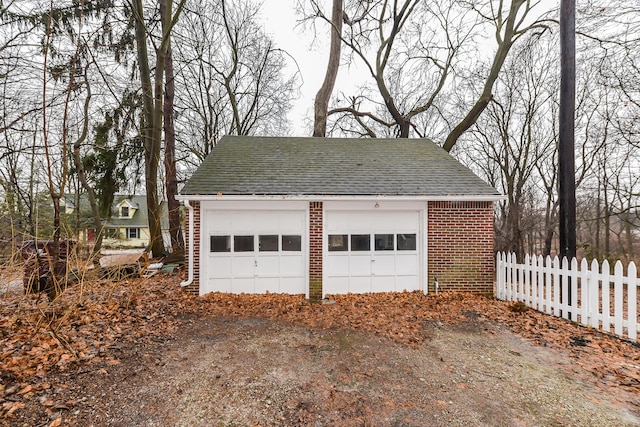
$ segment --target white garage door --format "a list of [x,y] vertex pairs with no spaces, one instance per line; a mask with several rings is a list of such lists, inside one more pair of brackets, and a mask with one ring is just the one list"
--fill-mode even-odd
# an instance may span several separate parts
[[326,213],[325,252],[325,272],[324,289],[326,294],[404,291],[420,290],[420,211],[330,211]]
[[306,238],[306,211],[203,211],[204,224],[201,263],[200,293],[216,292],[241,293],[275,293],[306,294],[305,258]]

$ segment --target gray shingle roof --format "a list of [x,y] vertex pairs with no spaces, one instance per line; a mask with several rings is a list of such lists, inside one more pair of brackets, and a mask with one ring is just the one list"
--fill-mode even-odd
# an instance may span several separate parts
[[[107,225],[111,227],[148,227],[148,217],[146,195],[115,195],[112,207],[112,213]],[[127,201],[129,205],[134,206],[136,210],[132,218],[119,218],[119,211],[118,207],[123,201]]]
[[[106,225],[109,227],[120,227],[139,228],[148,227],[148,212],[146,195],[116,195],[114,198],[112,210],[112,215]],[[136,210],[132,218],[120,218],[117,205],[126,200],[131,205],[135,206]],[[161,229],[169,229],[168,218],[168,209],[166,201],[160,201],[161,223]]]
[[426,139],[366,139],[287,137],[252,137],[224,136],[180,191],[182,195],[310,195],[390,195],[439,196],[456,195],[497,196],[499,193],[434,143]]

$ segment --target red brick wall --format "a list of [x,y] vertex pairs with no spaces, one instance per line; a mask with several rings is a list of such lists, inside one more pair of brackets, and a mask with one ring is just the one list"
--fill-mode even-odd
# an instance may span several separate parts
[[322,278],[323,268],[322,259],[323,253],[322,249],[323,241],[323,202],[310,202],[309,207],[309,296],[310,300],[322,300]]
[[434,282],[437,277],[440,291],[462,291],[487,294],[493,294],[494,273],[495,265],[493,251],[493,202],[465,202],[435,201],[428,204],[428,254],[429,292],[434,290]]
[[[199,294],[200,264],[200,229],[201,221],[200,202],[191,201],[190,204],[193,208],[194,212],[194,258],[193,263],[194,273],[193,281],[189,286],[185,287],[186,292],[197,295]],[[185,256],[188,261],[190,246],[189,242],[191,237],[189,234],[189,216],[187,210],[186,221],[186,251]]]
[[[434,291],[434,279],[438,278],[440,291],[454,290],[489,294],[493,294],[494,271],[493,236],[493,206],[491,202],[428,202],[428,253],[429,291]],[[322,296],[322,288],[323,202],[309,202],[309,296],[311,300],[320,300]],[[199,291],[200,273],[200,235],[201,217],[200,202],[190,202],[194,210],[194,276],[192,284],[184,288],[187,292],[198,295]],[[190,236],[187,231],[186,244],[188,257]],[[189,216],[187,215],[185,230],[189,231]]]

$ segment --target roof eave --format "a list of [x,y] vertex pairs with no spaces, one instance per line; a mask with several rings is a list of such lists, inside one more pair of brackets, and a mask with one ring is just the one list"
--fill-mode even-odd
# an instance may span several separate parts
[[286,195],[282,194],[278,195],[214,195],[194,195],[182,194],[175,197],[180,201],[253,201],[276,200],[314,201],[331,200],[378,200],[382,199],[386,200],[407,201],[487,201],[494,202],[506,200],[506,196],[498,194],[490,195],[475,195],[471,194],[467,195],[458,194],[444,195],[388,195],[384,194],[372,195],[320,195],[306,194]]

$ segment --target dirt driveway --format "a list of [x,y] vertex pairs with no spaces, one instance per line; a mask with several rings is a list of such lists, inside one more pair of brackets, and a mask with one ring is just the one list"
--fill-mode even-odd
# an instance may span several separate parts
[[211,294],[202,298],[188,296],[179,288],[179,277],[171,276],[115,283],[97,281],[67,289],[52,306],[41,298],[7,292],[0,300],[0,425],[23,426],[445,426],[457,425],[514,426],[611,426],[640,425],[640,347],[532,310],[518,314],[506,303],[467,294],[428,295],[409,293],[336,296],[333,304],[308,304],[303,296]]
[[374,334],[350,329],[322,330],[270,320],[205,317],[185,319],[181,332],[166,341],[121,350],[119,364],[86,374],[69,373],[59,378],[59,383],[70,385],[57,391],[78,402],[74,411],[63,416],[68,425],[151,426],[432,426],[478,425],[495,426],[609,426],[638,425],[640,421],[623,402],[639,397],[619,390],[615,393],[597,387],[569,373],[563,366],[572,362],[561,354],[533,346],[491,321],[477,319],[446,325],[436,320],[423,324],[429,339],[419,346],[408,346]]

